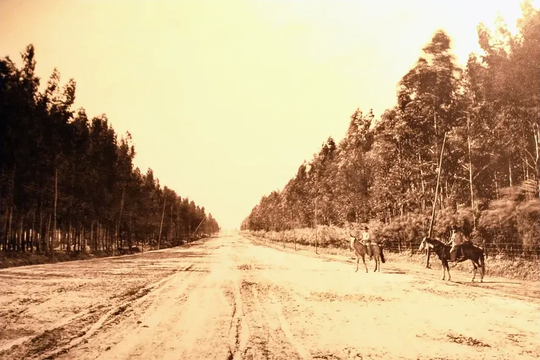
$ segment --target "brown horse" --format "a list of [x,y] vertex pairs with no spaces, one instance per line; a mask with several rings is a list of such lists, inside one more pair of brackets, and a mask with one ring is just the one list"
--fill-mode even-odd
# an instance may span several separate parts
[[[481,280],[479,281],[483,282],[485,271],[484,252],[482,248],[476,246],[471,243],[463,243],[461,248],[463,256],[463,258],[453,261],[459,262],[470,260],[473,264],[473,276],[471,282],[474,282],[478,268],[480,270]],[[442,263],[442,274],[443,272],[442,280],[445,280],[445,272],[448,272],[448,281],[452,280],[451,279],[448,262],[453,260],[451,259],[450,252],[451,247],[438,240],[424,237],[419,247],[419,251],[423,251],[426,247],[430,247],[438,256]]]
[[355,272],[357,272],[359,267],[359,262],[360,258],[362,258],[367,274],[368,270],[365,259],[366,254],[374,258],[375,262],[375,267],[374,272],[379,271],[380,273],[381,266],[380,264],[385,262],[382,246],[374,242],[367,242],[365,243],[357,239],[352,235],[349,236],[353,239],[353,248],[356,258],[356,268]]

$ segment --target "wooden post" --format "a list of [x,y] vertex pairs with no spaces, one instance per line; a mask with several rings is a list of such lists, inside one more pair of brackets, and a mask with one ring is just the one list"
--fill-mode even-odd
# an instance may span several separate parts
[[196,233],[198,229],[205,219],[206,217],[206,213],[205,215],[199,224],[191,235],[192,236]]
[[[435,193],[432,210],[432,213],[429,227],[428,236],[429,237],[433,236],[432,235],[434,219],[439,187],[441,170],[442,170],[442,162],[446,137],[446,133],[445,131],[439,161],[437,179]],[[426,268],[430,268],[429,260],[430,258],[430,249],[428,246],[427,249]]]
[[166,201],[166,197],[164,197],[164,203],[162,213],[160,228],[158,239],[158,251],[160,248],[160,243],[162,231],[164,216]]
[[471,207],[473,215],[473,229],[476,229],[476,217],[474,211],[474,196],[473,179],[472,172],[473,174],[472,165],[472,154],[471,150],[470,129],[470,114],[468,114],[467,117],[467,126],[468,130],[467,137],[468,144],[469,166],[469,173],[470,191]]
[[315,214],[314,218],[315,226],[315,253],[318,254],[318,237],[317,220],[317,198],[315,198]]

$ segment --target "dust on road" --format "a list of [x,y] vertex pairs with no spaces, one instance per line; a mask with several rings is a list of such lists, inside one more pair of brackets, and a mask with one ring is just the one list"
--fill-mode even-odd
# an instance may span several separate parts
[[540,359],[540,300],[521,290],[520,299],[497,290],[497,283],[469,286],[459,282],[469,280],[469,274],[452,274],[458,282],[439,281],[439,273],[408,264],[384,264],[382,273],[354,273],[354,265],[261,246],[239,236],[216,238],[182,247],[132,256],[0,270],[0,359],[13,359],[275,359]]

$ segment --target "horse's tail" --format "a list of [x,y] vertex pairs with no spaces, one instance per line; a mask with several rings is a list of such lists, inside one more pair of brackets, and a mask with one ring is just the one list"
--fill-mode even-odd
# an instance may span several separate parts
[[383,247],[381,245],[380,247],[380,258],[382,263],[385,263],[385,259],[383,251]]

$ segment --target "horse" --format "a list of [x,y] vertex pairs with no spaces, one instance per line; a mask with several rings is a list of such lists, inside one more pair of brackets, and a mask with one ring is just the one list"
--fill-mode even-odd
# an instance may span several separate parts
[[453,261],[459,263],[467,260],[471,260],[473,264],[473,277],[471,282],[474,282],[478,267],[480,268],[481,280],[482,283],[485,272],[484,251],[482,248],[478,247],[471,243],[465,243],[461,245],[461,251],[463,255],[463,258],[454,260],[451,259],[450,254],[451,246],[444,243],[438,240],[424,237],[419,247],[419,251],[423,251],[426,247],[430,247],[438,256],[442,263],[443,276],[441,280],[445,280],[446,271],[448,274],[448,281],[452,280],[451,279],[448,262]]
[[368,268],[365,261],[365,255],[367,254],[375,259],[375,267],[374,271],[375,273],[378,269],[379,273],[381,268],[380,263],[385,263],[385,260],[382,248],[380,245],[374,242],[365,243],[357,239],[354,236],[350,235],[353,240],[353,249],[355,253],[356,259],[356,268],[355,272],[359,271],[358,270],[360,257],[362,258],[367,274]]

